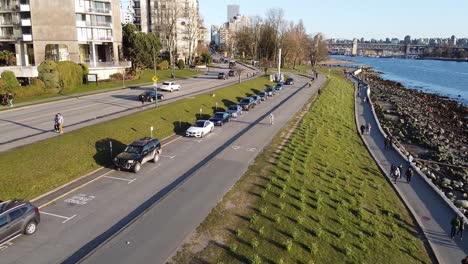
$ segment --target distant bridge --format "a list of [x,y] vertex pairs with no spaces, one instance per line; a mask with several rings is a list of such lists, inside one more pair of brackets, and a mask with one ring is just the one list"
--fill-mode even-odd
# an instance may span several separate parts
[[380,56],[395,56],[414,57],[418,57],[424,54],[425,49],[429,48],[429,46],[425,45],[402,44],[380,43],[360,43],[356,41],[352,43],[328,43],[329,52],[333,54],[352,55],[357,55],[364,56],[362,55],[373,56],[371,55]]

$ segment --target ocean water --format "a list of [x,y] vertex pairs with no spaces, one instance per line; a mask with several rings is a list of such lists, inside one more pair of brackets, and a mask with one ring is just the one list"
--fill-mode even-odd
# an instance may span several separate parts
[[458,101],[465,105],[468,105],[468,62],[438,61],[440,60],[418,60],[408,59],[386,58],[353,57],[345,56],[330,56],[339,59],[344,59],[354,61],[356,65],[367,65],[378,71],[383,72],[381,76],[385,79],[399,82],[403,84],[408,88],[421,90],[425,92],[438,94],[449,97]]

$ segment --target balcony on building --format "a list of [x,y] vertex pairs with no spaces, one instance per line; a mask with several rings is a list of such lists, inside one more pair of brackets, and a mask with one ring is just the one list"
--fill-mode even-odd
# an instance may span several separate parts
[[75,0],[75,11],[78,13],[85,13],[106,14],[111,14],[112,8],[111,10],[111,5],[110,0],[108,1],[89,1]]
[[20,7],[18,1],[10,0],[0,0],[0,13],[5,13],[16,11],[18,11]]
[[22,12],[30,12],[30,4],[29,0],[22,0],[20,1],[19,10]]
[[29,18],[24,18],[22,19],[21,20],[21,25],[24,26],[31,26],[31,19]]

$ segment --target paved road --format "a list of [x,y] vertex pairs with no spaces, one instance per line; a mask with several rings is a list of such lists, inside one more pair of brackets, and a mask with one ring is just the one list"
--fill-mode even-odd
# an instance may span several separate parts
[[[151,88],[151,86],[131,89],[120,90],[59,101],[36,105],[0,112],[0,152],[38,141],[57,136],[53,129],[53,120],[56,113],[59,112],[63,114],[65,119],[65,132],[75,130],[87,126],[133,113],[143,110],[137,96],[145,90]],[[237,82],[238,78],[231,78],[227,80],[218,80],[217,75],[219,71],[227,71],[227,63],[219,66],[225,67],[225,69],[210,68],[211,70],[208,75],[204,75],[189,79],[178,81],[182,87],[181,91],[170,93],[164,92],[165,99],[162,103],[166,103],[222,86],[230,85]],[[247,69],[244,74],[252,72],[252,69]],[[147,103],[147,108],[153,104]]]
[[[263,103],[244,115],[222,127],[217,127],[214,132],[200,139],[182,137],[164,147],[161,159],[157,164],[147,163],[138,174],[114,171],[71,193],[41,209],[42,221],[36,234],[30,237],[22,236],[0,247],[0,255],[1,263],[25,264],[30,263],[75,263],[97,248],[97,251],[84,261],[88,263],[149,263],[164,263],[178,247],[185,237],[193,231],[237,180],[242,176],[250,163],[275,135],[293,116],[316,91],[325,78],[320,78],[313,87],[299,88],[306,83],[306,79],[297,76],[297,85],[287,87],[277,95]],[[270,127],[268,116],[272,110],[275,116],[275,124]],[[251,87],[259,90],[263,87]]]
[[[421,176],[417,174],[413,178],[411,184],[408,184],[405,177],[397,182],[396,187],[401,194],[408,205],[414,212],[416,217],[419,222],[440,263],[460,263],[461,259],[468,255],[468,239],[462,240],[458,239],[450,240],[450,222],[455,213]],[[389,175],[391,163],[404,165],[403,176],[407,168],[405,160],[394,150],[385,150],[384,141],[384,136],[379,130],[370,105],[363,102],[363,98],[356,97],[355,101],[359,125],[364,124],[371,123],[371,135],[365,134],[363,138],[373,155],[377,160],[379,166]]]

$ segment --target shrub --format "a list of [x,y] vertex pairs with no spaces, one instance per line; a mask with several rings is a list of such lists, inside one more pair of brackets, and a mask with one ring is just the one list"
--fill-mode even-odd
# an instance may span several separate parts
[[83,78],[87,77],[85,76],[89,74],[89,69],[88,65],[83,63],[79,63],[79,64],[82,69],[83,74]]
[[169,69],[169,65],[168,61],[164,60],[157,65],[157,70],[164,70]]
[[185,67],[185,61],[181,59],[179,59],[177,63],[178,68],[180,69],[184,69]]
[[58,69],[57,63],[55,61],[49,60],[45,60],[39,65],[38,69],[39,77],[45,84],[48,89],[53,89],[58,92],[60,88],[60,75]]
[[4,71],[3,73],[2,71],[1,78],[3,82],[2,87],[2,88],[10,90],[13,89],[20,87],[20,85],[16,77],[12,71]]
[[109,76],[111,78],[109,79],[118,80],[122,80],[123,78],[123,74],[121,73],[115,73]]
[[46,89],[46,85],[41,79],[37,78],[32,78],[31,80],[31,84],[32,86],[36,86],[41,88],[45,90]]
[[70,90],[77,86],[81,85],[83,82],[83,71],[81,66],[73,62],[69,61],[63,61],[58,63],[57,64],[57,68],[59,73],[61,88],[61,92],[65,92]]

